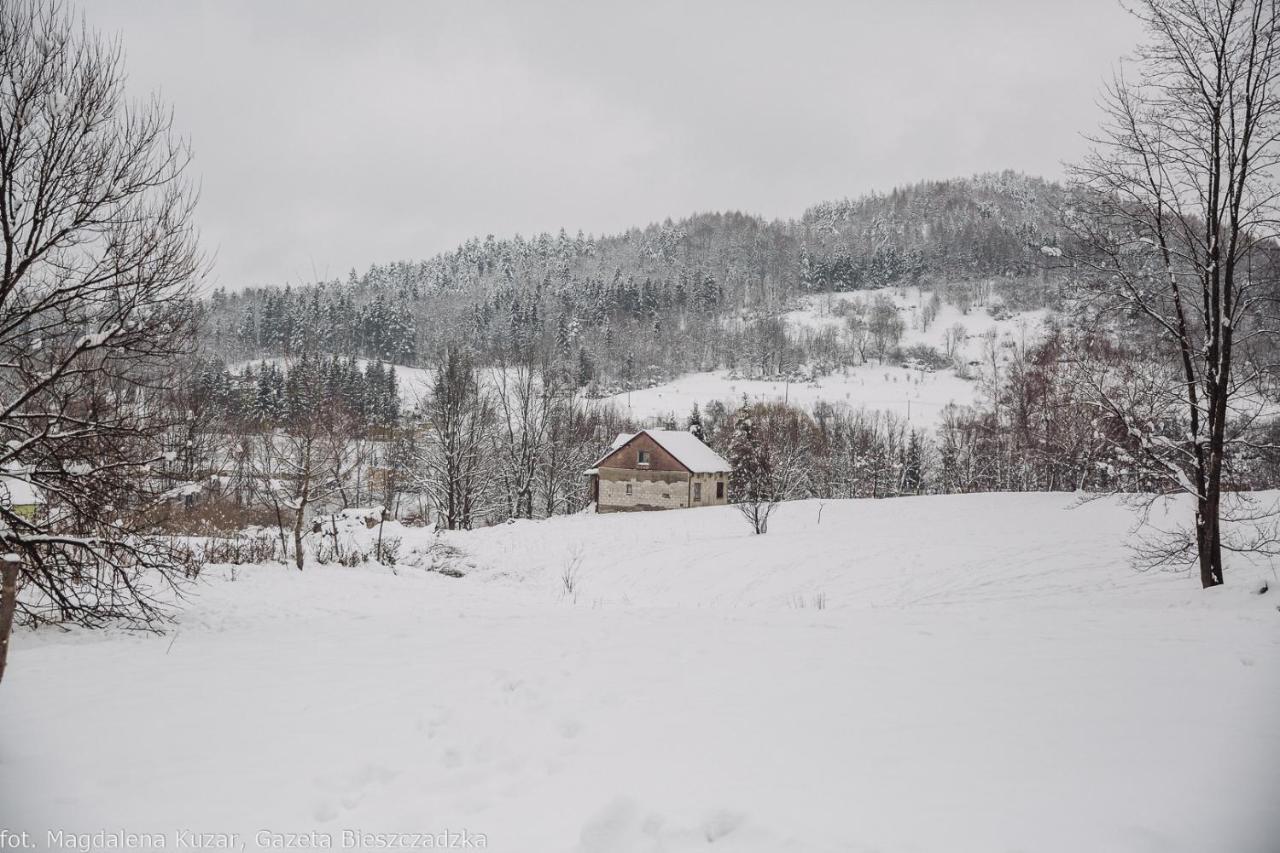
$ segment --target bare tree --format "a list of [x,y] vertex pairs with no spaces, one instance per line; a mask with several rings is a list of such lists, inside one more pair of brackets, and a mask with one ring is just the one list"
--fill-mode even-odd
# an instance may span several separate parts
[[1136,77],[1118,76],[1106,92],[1107,121],[1095,141],[1095,151],[1075,172],[1084,194],[1079,213],[1071,222],[1077,238],[1076,264],[1087,271],[1085,293],[1152,333],[1152,354],[1146,380],[1154,395],[1143,418],[1129,417],[1133,410],[1101,392],[1094,401],[1106,416],[1124,424],[1117,433],[1132,442],[1170,490],[1189,493],[1195,501],[1194,553],[1204,587],[1223,583],[1222,490],[1238,399],[1258,384],[1258,368],[1247,364],[1250,351],[1275,335],[1268,310],[1275,296],[1266,256],[1274,249],[1280,100],[1276,87],[1280,44],[1276,0],[1140,0],[1133,11],[1145,27],[1149,41],[1138,51]]
[[189,350],[192,315],[191,291],[203,268],[191,222],[193,196],[182,176],[189,152],[171,133],[171,117],[157,101],[136,105],[125,98],[121,46],[88,30],[57,2],[14,0],[0,4],[0,401],[0,468],[43,494],[47,511],[33,519],[0,506],[0,549],[22,556],[20,614],[29,622],[63,620],[96,626],[114,618],[153,628],[164,615],[162,589],[176,584],[188,569],[190,556],[163,539],[145,535],[144,513],[159,489],[152,466],[163,460],[159,435],[184,415],[166,419],[157,402],[174,358]]
[[419,455],[420,477],[424,490],[431,495],[440,519],[448,529],[469,529],[475,520],[488,461],[487,456],[495,423],[493,401],[470,355],[457,347],[448,347],[440,355],[435,364],[431,395],[423,404],[427,430]]
[[866,332],[871,340],[871,345],[880,361],[884,361],[891,350],[898,345],[905,330],[905,325],[894,302],[888,297],[879,294],[872,303]]
[[961,348],[968,336],[964,325],[958,322],[953,324],[944,331],[944,355],[953,361],[959,358]]
[[520,518],[533,518],[535,479],[543,459],[557,390],[552,372],[541,366],[525,363],[509,366],[499,365],[493,371],[498,426],[493,435],[493,445],[499,468],[499,478],[505,485],[510,516]]
[[362,452],[363,443],[356,440],[361,426],[354,415],[332,404],[317,400],[307,413],[295,419],[287,428],[264,431],[257,436],[257,446],[252,457],[255,468],[255,480],[261,490],[261,500],[275,510],[282,547],[287,554],[286,542],[292,541],[295,567],[300,571],[304,568],[305,553],[303,543],[308,532],[307,519],[308,510],[328,503],[350,486],[353,474],[366,463],[366,459]]
[[561,512],[574,512],[585,504],[586,498],[582,483],[582,471],[591,464],[597,449],[594,441],[595,429],[599,421],[593,408],[583,403],[571,387],[566,387],[563,397],[554,401],[550,413],[543,456],[539,469],[540,488],[545,513],[548,517]]

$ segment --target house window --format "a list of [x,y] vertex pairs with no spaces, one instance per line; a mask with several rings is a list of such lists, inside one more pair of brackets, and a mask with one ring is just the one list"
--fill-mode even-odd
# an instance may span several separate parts
[[643,466],[650,464],[650,455],[649,451],[643,450],[638,451],[638,464]]
[[702,484],[696,481],[693,485],[693,500],[696,502],[700,502],[702,498]]
[[633,492],[633,483],[627,483],[625,487],[625,494],[628,496],[632,496]]
[[724,499],[725,490],[724,492],[725,485],[723,481],[719,481],[716,485],[716,499]]

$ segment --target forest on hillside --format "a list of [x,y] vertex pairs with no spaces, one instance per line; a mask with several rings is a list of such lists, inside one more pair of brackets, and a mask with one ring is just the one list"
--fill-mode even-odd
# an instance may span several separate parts
[[773,221],[739,213],[708,213],[603,237],[566,234],[477,239],[425,261],[381,264],[341,281],[214,292],[205,303],[201,340],[209,352],[230,363],[266,356],[292,357],[317,350],[411,366],[427,364],[443,347],[465,345],[484,364],[537,361],[555,364],[576,386],[637,387],[687,371],[723,367],[777,374],[811,360],[806,352],[782,355],[788,342],[768,320],[805,293],[872,289],[910,283],[952,291],[959,302],[973,281],[994,281],[1011,307],[1040,307],[1053,299],[1045,247],[1057,245],[1068,192],[1057,184],[1009,172],[958,180],[921,183],[880,194],[814,205],[797,220]]

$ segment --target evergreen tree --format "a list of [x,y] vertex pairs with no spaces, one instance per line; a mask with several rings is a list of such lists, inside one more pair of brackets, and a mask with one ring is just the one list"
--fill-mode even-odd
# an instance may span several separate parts
[[688,431],[700,440],[705,442],[706,438],[700,410],[699,405],[695,403],[688,422]]
[[922,486],[922,443],[918,431],[912,430],[903,453],[902,470],[902,482],[901,493],[906,494],[919,494]]
[[594,366],[590,356],[585,348],[578,349],[577,365],[575,377],[576,383],[576,387],[581,388],[589,384],[593,379],[595,375]]
[[744,404],[737,414],[730,446],[729,459],[732,469],[730,480],[731,497],[757,534],[767,533],[768,518],[778,501],[774,485],[773,471],[767,449],[756,430],[749,408]]

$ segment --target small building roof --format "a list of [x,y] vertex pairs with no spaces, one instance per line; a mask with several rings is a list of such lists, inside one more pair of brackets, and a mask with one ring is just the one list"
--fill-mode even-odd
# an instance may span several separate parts
[[597,466],[612,454],[642,433],[646,434],[669,453],[682,465],[692,473],[719,473],[732,471],[732,467],[726,460],[690,432],[681,430],[641,430],[640,433],[620,433],[613,442],[608,453],[596,463]]

